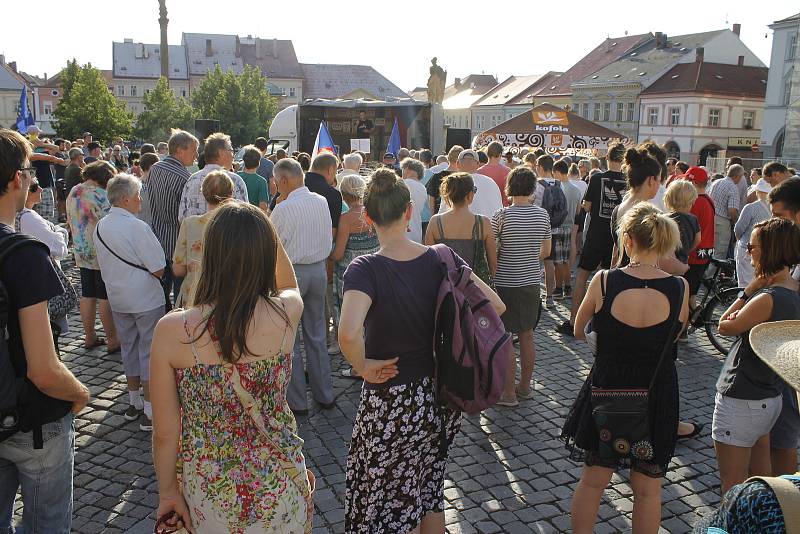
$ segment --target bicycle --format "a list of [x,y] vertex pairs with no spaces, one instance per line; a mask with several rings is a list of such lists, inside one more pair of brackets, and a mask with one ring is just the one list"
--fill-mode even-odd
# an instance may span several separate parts
[[702,298],[698,305],[690,314],[688,335],[700,328],[704,328],[708,338],[712,345],[723,354],[727,354],[737,337],[738,336],[722,336],[718,330],[719,320],[722,314],[733,304],[742,288],[738,287],[736,280],[735,267],[735,261],[731,259],[719,260],[711,258],[711,264],[715,266],[714,274],[709,277],[704,277],[700,286],[706,290],[697,292],[702,294]]

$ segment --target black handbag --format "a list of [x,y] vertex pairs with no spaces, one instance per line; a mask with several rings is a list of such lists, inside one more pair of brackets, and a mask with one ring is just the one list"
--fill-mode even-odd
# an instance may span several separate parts
[[131,262],[123,258],[113,251],[106,243],[101,236],[98,223],[96,229],[97,237],[106,249],[119,260],[130,266],[148,273],[155,278],[156,278],[161,286],[165,297],[165,314],[170,312],[172,309],[172,305],[169,296],[169,290],[164,279],[157,276],[144,267]]
[[[599,439],[598,456],[604,459],[612,459],[631,458],[643,461],[653,460],[654,450],[651,438],[651,427],[649,413],[649,398],[662,363],[669,349],[673,346],[680,314],[678,311],[672,321],[666,343],[662,349],[658,362],[648,388],[632,388],[628,389],[591,387],[591,401],[592,415]],[[601,277],[601,291],[605,298],[605,281]]]
[[52,264],[61,283],[65,292],[55,296],[48,300],[48,308],[49,316],[54,319],[58,319],[64,317],[73,309],[78,305],[78,296],[76,290],[63,271],[57,262],[51,259]]

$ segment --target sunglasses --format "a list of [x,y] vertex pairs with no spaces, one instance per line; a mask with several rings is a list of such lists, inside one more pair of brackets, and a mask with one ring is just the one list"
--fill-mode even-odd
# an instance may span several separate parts
[[752,254],[753,250],[759,246],[760,245],[749,243],[746,245],[746,249],[748,254]]

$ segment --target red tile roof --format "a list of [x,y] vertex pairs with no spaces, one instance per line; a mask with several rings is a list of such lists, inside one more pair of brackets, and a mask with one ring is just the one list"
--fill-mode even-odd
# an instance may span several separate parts
[[539,97],[551,95],[555,96],[568,95],[572,94],[571,84],[584,78],[617,60],[634,48],[644,42],[654,37],[651,33],[613,38],[608,38],[564,73],[550,85],[541,89],[535,96]]
[[768,68],[703,62],[696,62],[690,63],[682,63],[675,66],[641,93],[644,94],[655,94],[685,92],[727,94],[759,98],[765,98]]

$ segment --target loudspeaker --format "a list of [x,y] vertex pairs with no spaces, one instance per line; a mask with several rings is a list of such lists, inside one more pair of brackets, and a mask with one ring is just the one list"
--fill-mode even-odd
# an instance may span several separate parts
[[200,141],[202,148],[203,141],[211,134],[220,131],[220,121],[213,119],[195,119],[195,135]]

